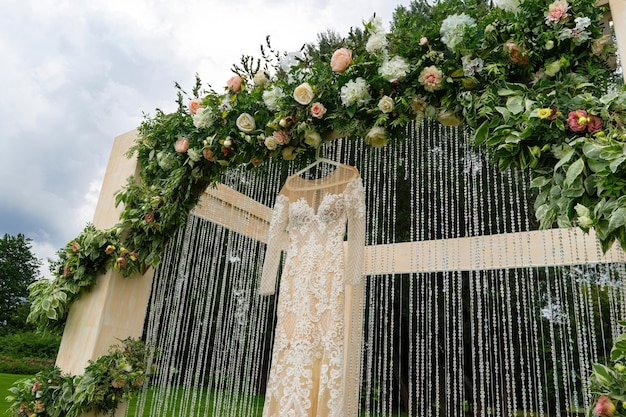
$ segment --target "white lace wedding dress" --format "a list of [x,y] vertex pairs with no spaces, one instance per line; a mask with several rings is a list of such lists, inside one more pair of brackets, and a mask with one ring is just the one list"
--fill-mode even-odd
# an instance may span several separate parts
[[[264,417],[302,417],[306,416],[343,417],[356,414],[358,407],[358,367],[360,348],[360,325],[358,309],[363,309],[361,303],[346,302],[344,285],[356,286],[362,281],[362,263],[365,235],[365,215],[364,192],[360,176],[354,167],[342,165],[331,174],[319,180],[306,180],[296,176],[289,177],[277,199],[272,214],[265,261],[260,286],[260,294],[272,294],[275,290],[276,277],[286,238],[289,243],[280,282],[275,339],[263,413]],[[350,392],[353,411],[348,411],[345,399],[346,392]],[[345,329],[355,318],[353,306],[357,308],[355,329]],[[344,239],[347,224],[347,247],[344,254]],[[351,344],[350,352],[344,352],[344,344]],[[350,371],[347,362],[353,362]]]

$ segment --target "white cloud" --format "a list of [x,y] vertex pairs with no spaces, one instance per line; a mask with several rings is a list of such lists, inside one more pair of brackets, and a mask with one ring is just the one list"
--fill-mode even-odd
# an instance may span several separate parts
[[140,123],[143,113],[154,113],[155,107],[171,112],[175,107],[175,80],[190,91],[196,74],[219,91],[231,75],[230,68],[244,54],[260,56],[259,48],[268,34],[277,51],[295,51],[307,42],[315,42],[317,33],[331,29],[346,35],[350,26],[358,26],[375,12],[385,23],[390,21],[395,5],[381,0],[346,0],[310,2],[279,0],[248,0],[242,1],[192,0],[184,2],[165,0],[97,0],[82,2],[67,0],[4,0],[0,21],[0,56],[4,57],[0,71],[0,91],[4,92],[0,105],[0,213],[0,233],[23,233],[34,240],[38,258],[53,256],[58,248],[77,235],[91,218],[114,137],[133,129]]

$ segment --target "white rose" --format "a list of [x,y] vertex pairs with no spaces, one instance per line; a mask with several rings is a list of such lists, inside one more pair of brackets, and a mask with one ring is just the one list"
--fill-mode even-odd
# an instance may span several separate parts
[[312,147],[316,148],[320,145],[322,140],[320,135],[318,132],[312,131],[306,131],[304,135],[304,140],[306,144]]
[[369,130],[369,131],[366,135],[365,140],[368,145],[378,148],[383,147],[387,144],[388,140],[385,129],[379,126],[375,126]]
[[296,87],[293,94],[294,99],[300,104],[307,105],[311,102],[314,97],[314,93],[312,88],[309,84],[305,82]]
[[392,98],[388,96],[384,95],[379,101],[378,106],[380,110],[384,113],[390,113],[394,108],[394,102]]
[[247,113],[243,113],[239,115],[236,121],[236,126],[237,124],[238,129],[245,133],[250,133],[254,131],[256,127],[254,117]]
[[261,87],[265,85],[269,81],[265,71],[261,69],[257,71],[253,78],[253,80],[254,84]]
[[266,147],[270,150],[275,150],[278,144],[277,143],[276,139],[272,136],[269,136],[265,138],[264,143]]

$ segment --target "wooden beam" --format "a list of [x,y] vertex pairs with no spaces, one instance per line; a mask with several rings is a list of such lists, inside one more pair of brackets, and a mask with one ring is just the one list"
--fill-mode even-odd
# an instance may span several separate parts
[[[363,271],[364,275],[374,275],[433,272],[521,268],[531,266],[538,267],[592,263],[626,262],[626,254],[616,245],[605,255],[601,255],[594,232],[586,234],[579,229],[552,229],[538,231],[510,233],[494,235],[367,246],[365,250]],[[199,216],[256,240],[266,243],[272,209],[226,186],[220,184],[217,188],[210,188],[203,196],[193,213]]]

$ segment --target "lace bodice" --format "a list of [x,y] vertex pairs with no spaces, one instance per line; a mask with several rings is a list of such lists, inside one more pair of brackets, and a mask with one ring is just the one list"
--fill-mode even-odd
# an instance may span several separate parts
[[[365,210],[363,185],[355,169],[351,167],[342,171],[354,177],[347,180],[339,175],[314,183],[307,183],[299,179],[292,182],[288,180],[277,198],[272,214],[260,289],[261,294],[274,294],[281,253],[288,239],[288,244],[280,284],[277,313],[277,320],[270,374],[267,387],[263,417],[306,416],[352,417],[356,413],[348,410],[343,399],[346,389],[358,397],[358,392],[345,387],[346,376],[344,343],[353,343],[358,346],[352,352],[360,348],[360,341],[353,341],[345,331],[346,318],[344,285],[360,285],[365,235]],[[347,242],[343,242],[347,226]]]
[[[317,258],[328,255],[319,246],[325,246],[335,248],[333,259],[339,265],[344,265],[346,270],[344,276],[346,284],[354,285],[361,283],[361,273],[365,235],[365,214],[364,191],[361,178],[357,177],[346,184],[343,193],[326,193],[324,189],[313,191],[306,190],[300,194],[292,192],[288,195],[282,191],[277,198],[272,214],[265,260],[260,287],[260,294],[273,294],[275,290],[277,273],[284,241],[289,239],[288,257],[298,256],[306,258]],[[336,249],[342,247],[347,223],[348,227],[346,256]],[[318,201],[317,209],[311,206],[310,200]],[[290,197],[295,200],[290,203]],[[322,196],[313,196],[317,193]],[[344,258],[350,261],[345,262]]]

